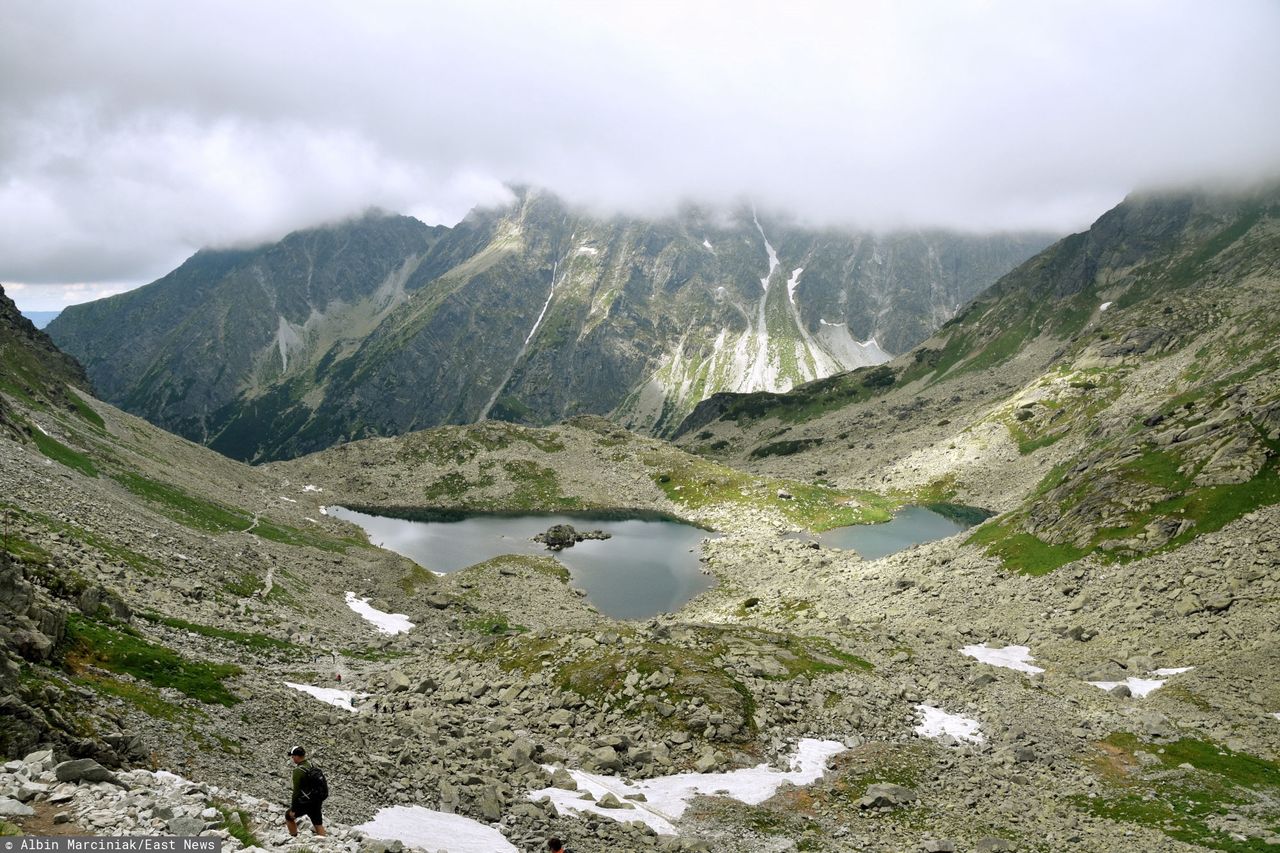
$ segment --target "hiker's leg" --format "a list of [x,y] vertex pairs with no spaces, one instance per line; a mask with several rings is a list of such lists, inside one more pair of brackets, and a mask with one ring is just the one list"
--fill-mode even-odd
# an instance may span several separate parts
[[288,831],[291,836],[297,836],[297,826],[296,817],[292,809],[286,811],[285,820],[286,826]]

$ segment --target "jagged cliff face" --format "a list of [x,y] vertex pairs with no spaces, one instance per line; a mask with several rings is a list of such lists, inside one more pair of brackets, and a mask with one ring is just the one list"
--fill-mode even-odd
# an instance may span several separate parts
[[410,218],[372,215],[348,224],[293,234],[276,245],[254,250],[202,251],[168,276],[138,291],[66,310],[48,329],[58,344],[82,360],[105,398],[158,424],[240,459],[291,457],[349,439],[489,418],[544,424],[577,414],[607,414],[629,427],[666,434],[700,401],[718,391],[781,390],[851,368],[877,364],[928,336],[974,294],[1048,242],[1046,235],[963,236],[938,232],[879,236],[807,229],[771,220],[748,209],[719,218],[691,209],[669,220],[602,219],[571,210],[545,192],[523,191],[509,208],[475,211],[455,228],[428,228]]

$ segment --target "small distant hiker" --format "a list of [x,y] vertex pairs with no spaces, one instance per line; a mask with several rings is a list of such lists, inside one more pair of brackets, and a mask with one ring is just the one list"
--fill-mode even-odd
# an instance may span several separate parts
[[547,842],[547,846],[550,853],[572,853],[572,851],[565,847],[559,837],[551,837]]
[[300,815],[304,815],[310,819],[316,836],[326,836],[321,808],[328,795],[327,781],[322,771],[307,760],[305,748],[296,745],[289,754],[293,763],[291,804],[285,815],[286,828],[291,836],[298,836],[297,820]]

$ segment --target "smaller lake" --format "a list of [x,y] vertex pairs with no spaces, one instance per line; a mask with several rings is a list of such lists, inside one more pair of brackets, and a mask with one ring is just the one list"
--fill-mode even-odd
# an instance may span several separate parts
[[[512,515],[477,514],[449,520],[413,521],[373,515],[330,505],[327,514],[363,527],[371,543],[408,557],[425,568],[446,574],[501,555],[553,556],[568,568],[574,585],[584,590],[595,608],[616,619],[642,619],[675,610],[712,585],[713,578],[700,570],[701,541],[713,533],[671,520],[623,519],[585,515],[547,514]],[[600,529],[612,535],[608,540],[586,540],[556,553],[529,539],[556,524],[570,524],[580,531]]]
[[877,524],[856,525],[833,529],[816,535],[802,534],[796,538],[816,539],[823,547],[854,550],[866,560],[875,560],[913,546],[945,538],[969,529],[973,524],[953,519],[921,506],[908,506],[897,512],[890,521]]

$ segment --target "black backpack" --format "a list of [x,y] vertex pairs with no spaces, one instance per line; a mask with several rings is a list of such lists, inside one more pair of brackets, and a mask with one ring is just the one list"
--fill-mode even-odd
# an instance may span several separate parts
[[322,770],[318,766],[310,765],[304,770],[299,786],[299,795],[306,801],[319,803],[327,799],[329,792],[327,780]]

